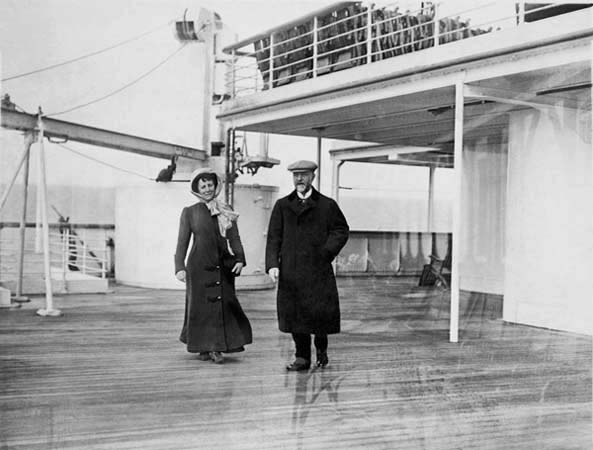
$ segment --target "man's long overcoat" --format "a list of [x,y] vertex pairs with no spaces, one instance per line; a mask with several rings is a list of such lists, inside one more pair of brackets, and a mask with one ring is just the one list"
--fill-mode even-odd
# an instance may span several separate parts
[[[186,344],[189,352],[198,352],[217,351],[226,352],[241,351],[243,346],[252,342],[252,332],[250,324],[241,307],[236,296],[234,274],[230,271],[235,261],[245,262],[244,252],[235,221],[227,232],[228,242],[234,254],[234,259],[228,251],[226,239],[220,235],[216,216],[212,216],[209,210],[204,203],[197,203],[189,207],[184,208],[181,215],[178,239],[175,257],[175,271],[186,270],[186,302],[184,323],[180,337],[181,341]],[[185,265],[185,258],[189,243],[193,235],[193,244]]]
[[280,331],[291,333],[330,334],[340,333],[340,313],[338,292],[331,262],[347,242],[349,229],[346,219],[335,201],[313,190],[303,207],[295,191],[276,202],[271,215],[267,237],[266,256],[266,271],[277,266],[280,270],[277,300],[277,311]]

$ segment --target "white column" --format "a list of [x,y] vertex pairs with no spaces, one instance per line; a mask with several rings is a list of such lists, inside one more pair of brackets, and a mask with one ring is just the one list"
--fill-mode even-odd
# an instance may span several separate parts
[[435,166],[429,166],[429,173],[428,196],[428,201],[427,224],[427,232],[432,232],[433,224],[434,199],[434,182]]
[[214,84],[214,50],[215,19],[213,13],[209,11],[208,24],[209,29],[203,32],[204,39],[203,50],[203,56],[201,62],[203,66],[203,87],[202,124],[202,148],[210,156],[211,148],[211,141],[212,111],[212,99]]
[[316,161],[318,165],[316,181],[316,188],[319,192],[320,191],[321,179],[321,157],[322,143],[321,130],[317,138],[317,161]]
[[46,296],[46,308],[37,310],[37,314],[43,316],[57,316],[62,315],[60,311],[53,308],[53,296],[51,278],[51,267],[49,241],[49,229],[47,203],[47,186],[44,141],[44,135],[43,122],[40,113],[38,119],[39,134],[40,166],[41,184],[38,188],[41,192],[41,209],[42,223],[43,241],[44,263],[44,269]]
[[23,204],[19,232],[19,257],[17,269],[17,280],[15,301],[23,302],[27,302],[30,300],[23,296],[23,283],[24,261],[25,248],[26,228],[26,224],[28,197],[29,174],[31,145],[35,141],[37,137],[35,132],[27,132],[25,135],[25,149],[27,153],[23,176]]
[[340,169],[344,162],[344,161],[338,159],[332,156],[332,196],[337,203],[339,203],[339,198],[340,176]]
[[463,92],[464,80],[464,72],[460,79],[456,82],[455,89],[455,113],[454,146],[454,184],[455,186],[453,200],[452,254],[451,273],[450,327],[450,342],[458,342],[459,326],[459,269],[461,217],[462,164],[463,136],[464,104],[464,96]]

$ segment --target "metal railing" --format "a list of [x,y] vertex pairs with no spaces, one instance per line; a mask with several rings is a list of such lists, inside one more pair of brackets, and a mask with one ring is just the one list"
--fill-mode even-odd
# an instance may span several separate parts
[[[88,232],[93,232],[97,236],[87,235],[87,229],[65,227],[58,225],[50,225],[49,241],[51,274],[53,279],[66,281],[77,277],[73,274],[81,274],[88,277],[105,278],[112,276],[113,268],[113,261],[111,241],[101,229],[101,226],[91,228]],[[18,229],[14,225],[3,223],[0,229],[0,281],[7,283],[15,283],[19,275],[19,268],[20,247],[17,233]],[[42,280],[45,275],[43,263],[44,256],[36,242],[33,227],[28,226],[24,250],[23,280],[38,279]]]
[[82,239],[75,233],[68,229],[66,229],[59,233],[50,233],[50,253],[59,255],[61,271],[64,275],[69,272],[79,272],[83,274],[102,278],[106,278],[108,270],[110,266],[110,253],[107,248],[105,241],[87,238]]
[[372,63],[386,59],[513,27],[590,6],[565,2],[545,4],[528,4],[526,9],[525,1],[517,1],[514,5],[509,2],[506,10],[496,1],[477,0],[471,8],[453,9],[460,4],[450,1],[434,2],[421,2],[421,7],[415,11],[404,10],[396,3],[381,6],[362,2],[343,2],[318,11],[291,22],[237,43],[224,49],[225,53],[231,55],[231,73],[226,78],[225,90],[232,98],[278,87],[353,67]]

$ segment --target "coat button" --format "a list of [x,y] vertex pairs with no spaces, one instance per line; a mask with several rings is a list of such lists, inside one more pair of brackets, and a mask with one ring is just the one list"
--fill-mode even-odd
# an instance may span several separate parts
[[217,264],[216,269],[220,269],[220,266],[218,265]]
[[220,281],[218,281],[217,280],[216,285],[220,285]]

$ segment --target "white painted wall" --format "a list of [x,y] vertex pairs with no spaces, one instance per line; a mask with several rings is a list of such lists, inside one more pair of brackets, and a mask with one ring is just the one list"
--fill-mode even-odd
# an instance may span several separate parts
[[461,202],[462,226],[460,241],[461,252],[459,265],[461,289],[496,294],[503,294],[504,286],[504,248],[505,230],[504,226],[507,168],[507,138],[501,135],[500,139],[494,141],[488,137],[466,140],[463,153],[462,197]]
[[[185,289],[185,285],[177,280],[174,275],[174,255],[176,247],[180,215],[183,208],[196,202],[195,197],[190,193],[188,183],[156,183],[146,187],[121,187],[117,189],[115,211],[115,230],[116,280],[123,284],[142,287],[166,289]],[[235,193],[235,209],[240,215],[238,224],[242,240],[246,253],[247,265],[236,283],[238,289],[260,288],[273,287],[264,271],[265,234],[272,206],[276,198],[277,188],[265,186],[251,186],[237,185]]]
[[508,177],[506,261],[503,320],[581,333],[591,334],[593,321],[593,191],[591,129],[590,121],[582,119],[575,109],[558,109],[542,113],[534,110],[512,113],[509,135],[509,166]]

